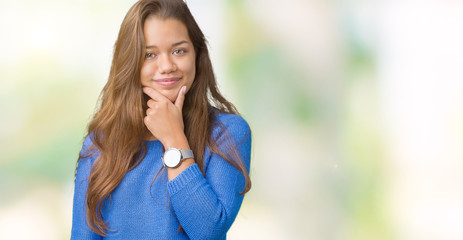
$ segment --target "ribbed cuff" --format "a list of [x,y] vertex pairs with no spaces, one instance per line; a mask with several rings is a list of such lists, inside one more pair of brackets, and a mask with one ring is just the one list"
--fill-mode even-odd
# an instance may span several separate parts
[[194,163],[187,168],[172,180],[167,183],[168,190],[171,196],[175,194],[186,186],[191,182],[199,178],[203,178],[202,174],[197,164],[195,163]]

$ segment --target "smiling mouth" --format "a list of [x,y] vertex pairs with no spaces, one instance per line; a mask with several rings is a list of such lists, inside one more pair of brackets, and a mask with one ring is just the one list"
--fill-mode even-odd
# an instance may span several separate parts
[[158,79],[153,81],[160,85],[165,86],[171,86],[175,84],[181,80],[181,78],[165,78],[161,79]]

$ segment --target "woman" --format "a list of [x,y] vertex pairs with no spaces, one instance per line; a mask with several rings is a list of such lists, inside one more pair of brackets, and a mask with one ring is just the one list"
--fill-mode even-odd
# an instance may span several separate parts
[[122,23],[115,46],[112,64],[108,81],[101,93],[101,105],[89,125],[88,133],[80,153],[76,173],[71,239],[224,239],[238,212],[244,195],[251,187],[249,176],[251,141],[250,130],[245,120],[239,116],[234,106],[223,97],[218,91],[204,36],[183,0],[141,0],[130,9]]

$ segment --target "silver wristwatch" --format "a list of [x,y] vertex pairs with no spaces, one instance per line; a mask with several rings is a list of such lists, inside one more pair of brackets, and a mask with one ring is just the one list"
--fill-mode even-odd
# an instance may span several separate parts
[[165,166],[169,168],[175,168],[180,165],[180,164],[184,159],[193,158],[194,158],[193,151],[190,149],[182,149],[170,148],[165,151],[163,156],[162,158],[164,166]]

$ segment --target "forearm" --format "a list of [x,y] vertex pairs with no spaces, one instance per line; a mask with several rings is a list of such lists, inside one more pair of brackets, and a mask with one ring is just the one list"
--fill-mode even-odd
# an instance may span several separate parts
[[[249,126],[242,118],[228,115],[232,118],[222,119],[227,130],[226,132],[220,131],[215,132],[214,139],[218,143],[218,147],[223,154],[227,155],[231,158],[227,160],[218,154],[212,151],[207,146],[204,154],[203,165],[205,173],[205,177],[197,164],[192,164],[187,167],[173,179],[169,181],[167,185],[172,207],[181,225],[187,234],[192,239],[223,239],[234,221],[240,208],[244,195],[240,194],[245,188],[246,184],[244,173],[233,166],[229,161],[242,162],[248,172],[250,167],[251,137]],[[236,156],[228,151],[236,147],[237,152]],[[233,140],[226,139],[229,135]]]
[[[173,136],[169,141],[163,142],[163,145],[166,151],[169,148],[186,149],[190,149],[190,147],[188,143],[188,141],[184,133],[180,133]],[[193,158],[187,158],[189,159],[185,159],[175,168],[167,168],[168,176],[169,181],[174,179],[175,178],[182,172],[190,166],[196,162]]]
[[[192,239],[219,239],[224,236],[232,224],[240,208],[243,198],[238,192],[243,185],[241,180],[242,176],[238,176],[239,172],[232,175],[224,176],[223,181],[223,189],[218,189],[214,190],[203,175],[196,164],[191,166],[175,179],[168,183],[168,188],[171,199],[172,206],[179,221],[188,236]],[[228,195],[222,195],[227,188]]]

